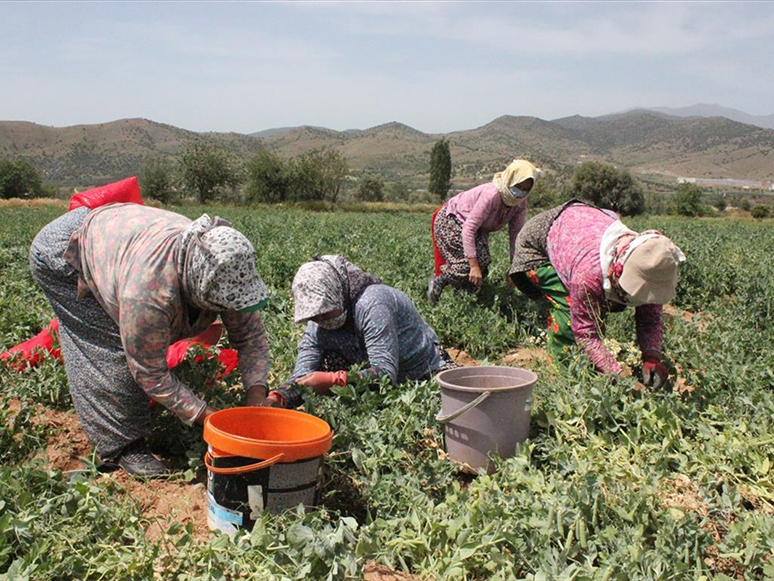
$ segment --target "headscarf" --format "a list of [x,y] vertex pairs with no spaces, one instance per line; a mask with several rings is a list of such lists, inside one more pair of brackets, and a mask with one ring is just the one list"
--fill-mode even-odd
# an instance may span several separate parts
[[[603,289],[608,299],[636,306],[648,304],[665,304],[673,298],[676,290],[679,264],[685,261],[685,257],[681,250],[668,238],[656,230],[647,230],[641,233],[634,232],[618,220],[609,225],[602,237],[600,244],[600,264],[603,276]],[[627,235],[632,239],[619,248],[619,240]]]
[[628,295],[630,303],[634,305],[656,304],[665,305],[674,298],[678,281],[679,265],[686,260],[681,250],[668,238],[660,234],[652,235],[643,233],[632,241],[621,259],[623,267],[618,283],[622,290]]
[[517,159],[510,163],[504,171],[496,173],[493,178],[493,182],[497,188],[505,205],[510,207],[515,205],[523,198],[518,198],[511,193],[509,188],[526,180],[531,178],[534,184],[537,180],[540,170],[527,160]]
[[181,250],[178,261],[178,275],[182,285],[184,296],[200,309],[220,312],[230,310],[237,311],[263,308],[268,302],[268,291],[257,271],[254,247],[244,235],[232,228],[229,222],[218,217],[213,219],[204,214],[188,226],[181,234]]
[[294,301],[294,319],[296,323],[304,322],[314,317],[340,309],[352,315],[352,303],[367,286],[381,283],[380,279],[360,269],[340,255],[315,256],[313,261],[305,263],[298,270],[291,285]]

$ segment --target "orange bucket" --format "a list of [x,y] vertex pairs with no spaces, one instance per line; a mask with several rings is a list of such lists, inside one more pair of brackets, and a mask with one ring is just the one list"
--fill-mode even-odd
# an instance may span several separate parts
[[323,455],[331,448],[332,432],[329,425],[320,418],[298,411],[264,407],[238,407],[215,412],[205,420],[203,436],[209,447],[205,457],[205,464],[208,470],[208,522],[210,527],[231,534],[242,528],[251,530],[256,520],[264,510],[277,513],[301,504],[312,506],[316,501],[321,480]]

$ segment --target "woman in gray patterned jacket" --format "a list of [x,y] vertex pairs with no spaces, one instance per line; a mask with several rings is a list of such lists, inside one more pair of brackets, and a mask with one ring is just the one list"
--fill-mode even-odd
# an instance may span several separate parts
[[302,265],[297,272],[292,285],[295,323],[307,323],[298,347],[297,361],[290,381],[268,396],[282,400],[282,405],[289,407],[299,404],[300,393],[293,384],[309,387],[320,393],[328,393],[333,385],[344,385],[349,381],[348,370],[355,363],[367,363],[361,375],[375,381],[385,375],[393,385],[414,379],[426,379],[436,372],[454,365],[441,347],[436,333],[429,327],[406,294],[385,284],[339,255],[325,255]]

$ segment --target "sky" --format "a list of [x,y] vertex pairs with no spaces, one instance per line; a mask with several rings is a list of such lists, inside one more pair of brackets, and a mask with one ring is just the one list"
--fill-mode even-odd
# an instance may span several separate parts
[[277,127],[313,125],[339,130],[368,128],[395,120],[430,134],[477,128],[502,115],[526,115],[548,120],[573,115],[596,116],[639,107],[678,107],[711,102],[757,115],[774,114],[774,2],[391,2],[151,2],[0,2],[0,120],[24,120],[57,127],[141,117],[195,131],[229,131],[249,133]]

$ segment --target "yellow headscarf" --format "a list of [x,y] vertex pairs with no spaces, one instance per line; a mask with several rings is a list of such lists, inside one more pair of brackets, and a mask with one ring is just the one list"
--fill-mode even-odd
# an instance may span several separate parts
[[515,206],[522,198],[518,198],[512,195],[509,188],[526,180],[532,178],[534,187],[534,182],[536,182],[539,171],[533,164],[525,160],[517,159],[510,163],[504,171],[496,173],[493,178],[493,182],[500,193],[503,203],[507,206]]

